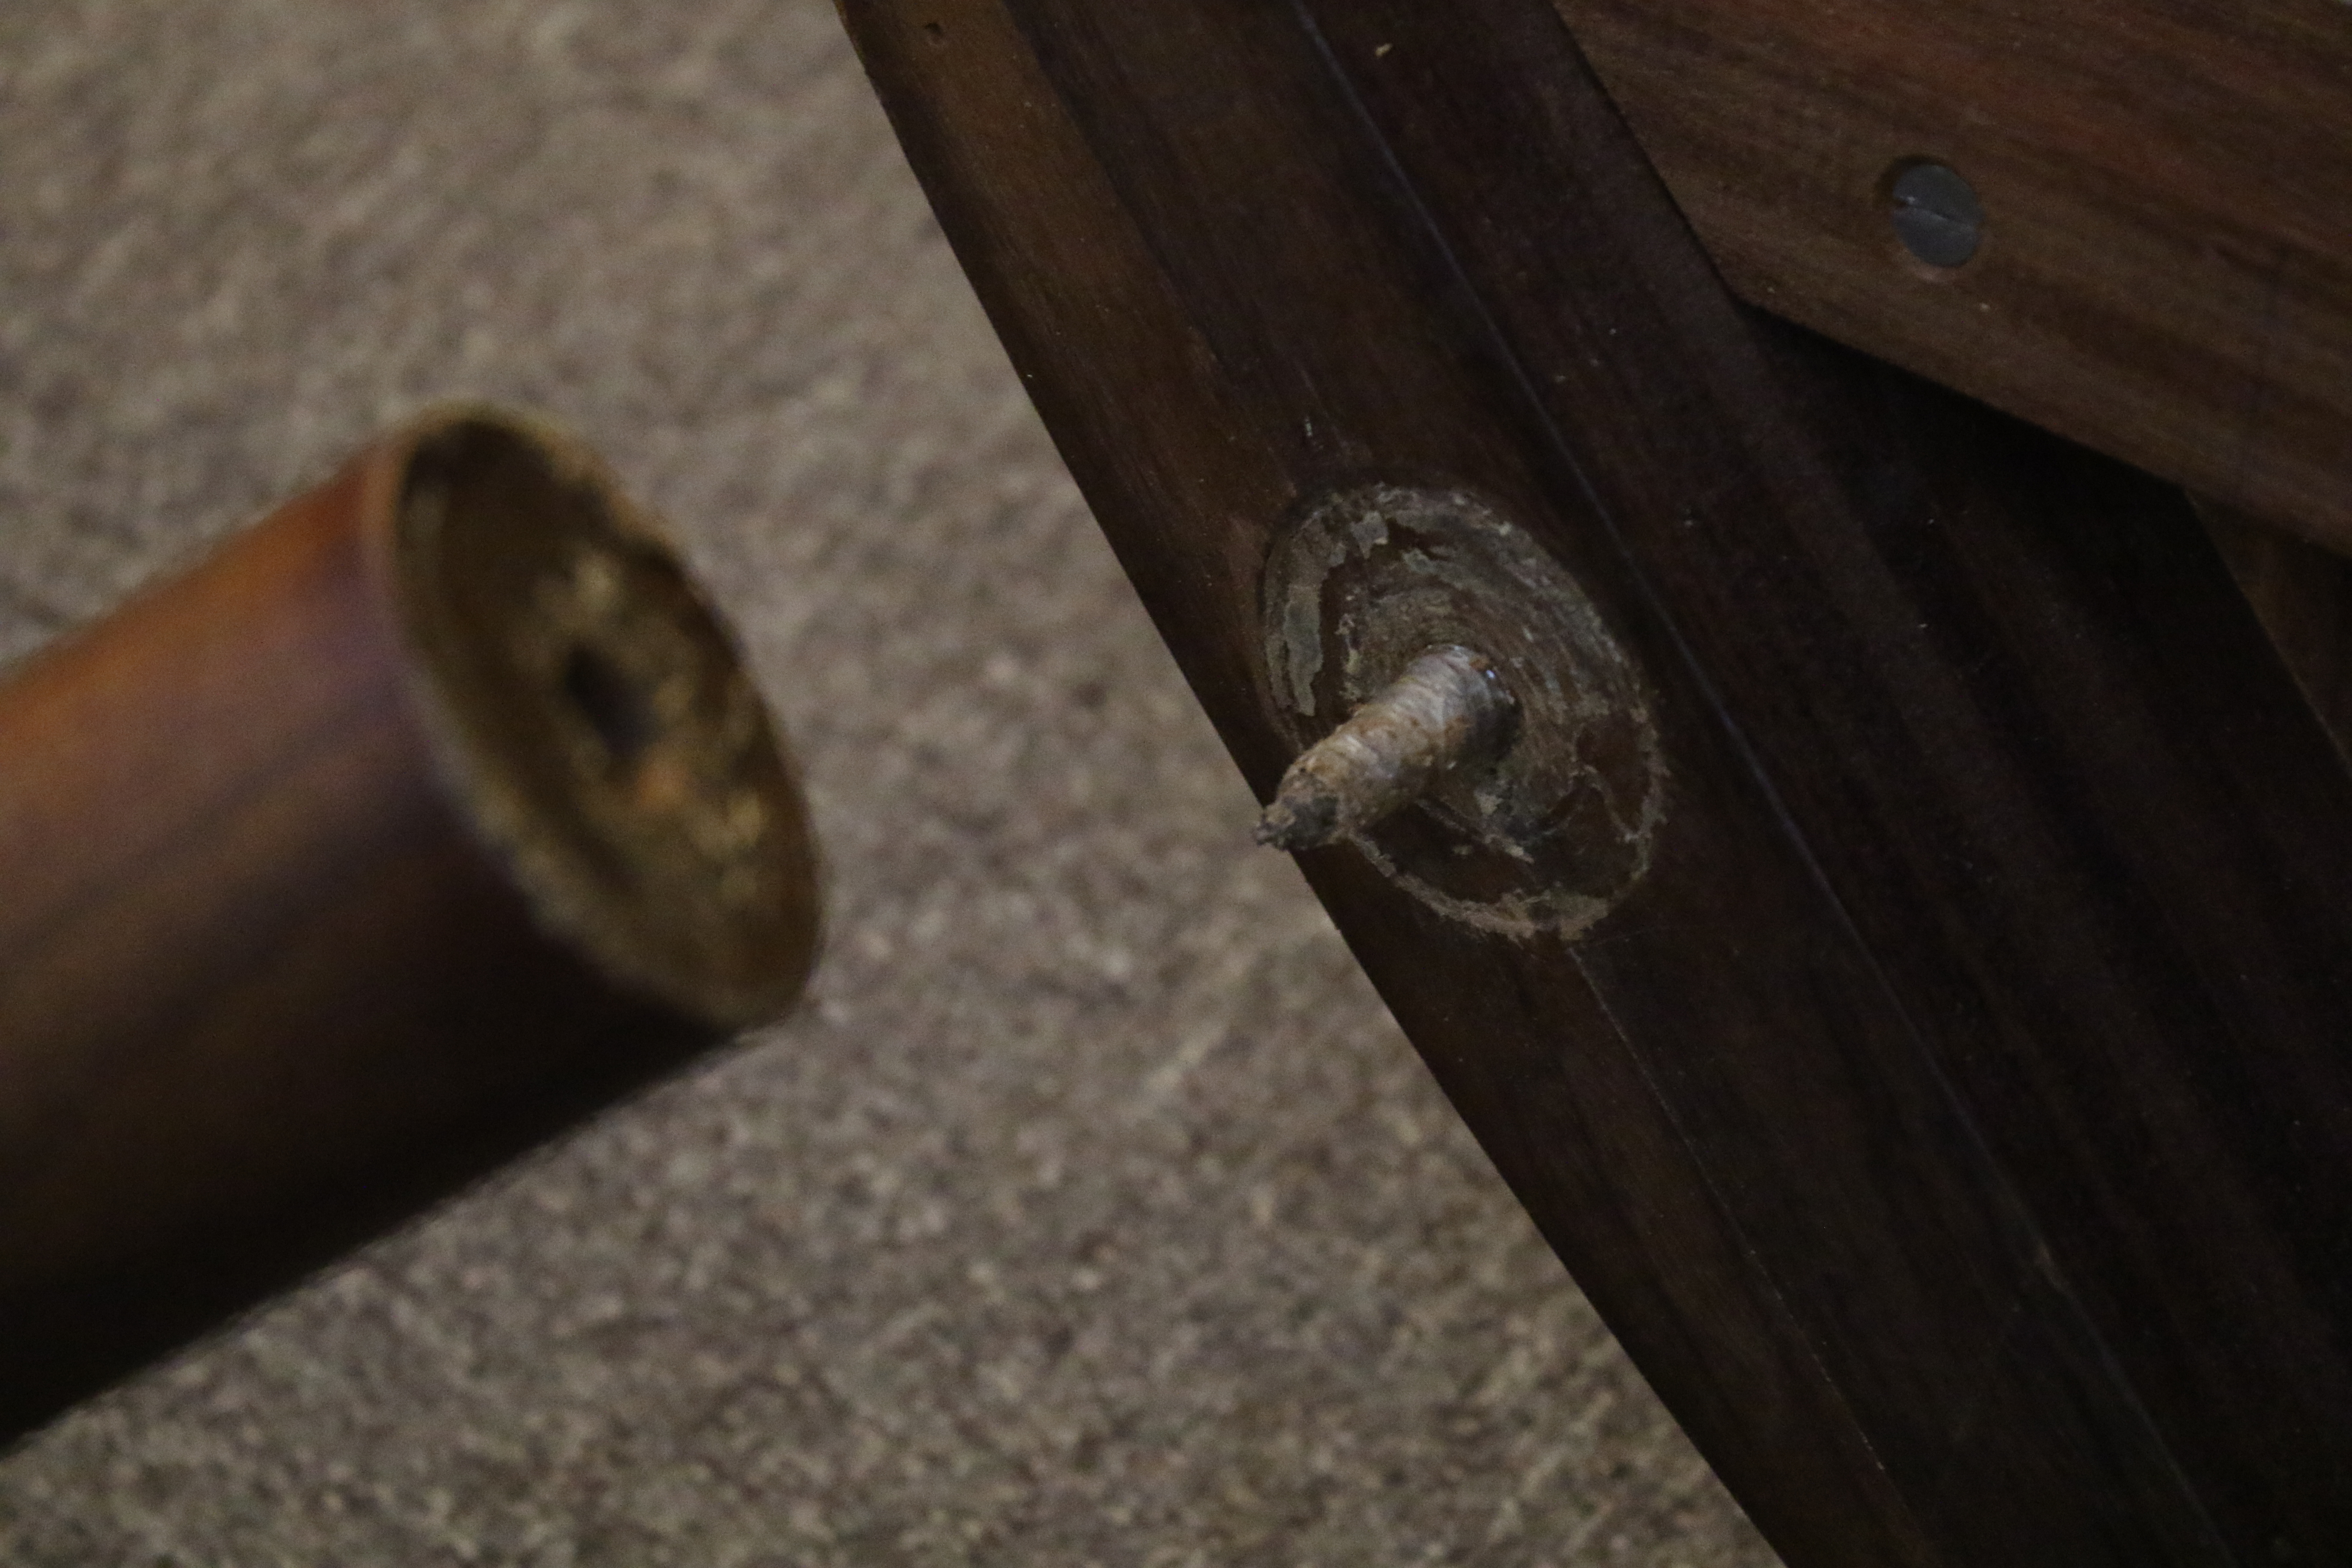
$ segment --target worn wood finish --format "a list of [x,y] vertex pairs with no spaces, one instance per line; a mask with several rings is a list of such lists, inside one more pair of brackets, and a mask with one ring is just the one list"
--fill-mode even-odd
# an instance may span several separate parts
[[[1971,0],[1557,0],[1580,44],[1727,278],[1747,300],[2252,512],[2352,551],[2352,9],[2338,0],[2050,0],[2030,6]],[[1951,163],[1975,185],[1989,216],[1983,251],[1958,274],[1932,275],[1906,258],[1890,227],[1885,183],[1897,162],[1924,156]]]
[[2352,784],[2176,490],[1739,307],[1727,294],[1543,0],[1120,5],[1103,0],[847,0],[843,9],[919,174],[1090,502],[1234,754],[1263,796],[1287,760],[1259,629],[1259,574],[1279,519],[1366,477],[1462,485],[1491,498],[1576,575],[1653,683],[1673,784],[1649,877],[1580,942],[1482,934],[1406,897],[1348,847],[1302,863],[1404,1027],[1579,1279],[1759,1523],[1792,1564],[2124,1565],[2339,1561],[2352,1552]]
[[[562,827],[484,804],[486,772],[404,606],[395,520],[428,464],[453,441],[504,456],[483,484],[449,480],[453,514],[478,500],[488,510],[454,523],[503,529],[506,510],[626,507],[547,438],[466,414],[407,430],[173,583],[41,656],[0,691],[0,1442],[6,1439],[751,1022],[723,996],[690,994],[625,952],[633,938],[551,900],[547,877],[518,868],[517,849],[561,859]],[[758,928],[771,1004],[796,990],[811,954],[814,889],[789,776],[769,773],[782,919]],[[530,713],[516,713],[489,747],[536,746]],[[594,744],[592,713],[574,739]]]

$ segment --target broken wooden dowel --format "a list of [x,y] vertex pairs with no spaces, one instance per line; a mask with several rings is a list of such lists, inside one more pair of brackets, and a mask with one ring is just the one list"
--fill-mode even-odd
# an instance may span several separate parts
[[1509,743],[1517,706],[1488,660],[1471,649],[1448,645],[1431,649],[1413,659],[1399,678],[1356,710],[1341,725],[1292,763],[1255,831],[1257,842],[1295,853],[1323,847],[1384,819],[1427,794],[1440,780],[1460,768],[1492,763]]

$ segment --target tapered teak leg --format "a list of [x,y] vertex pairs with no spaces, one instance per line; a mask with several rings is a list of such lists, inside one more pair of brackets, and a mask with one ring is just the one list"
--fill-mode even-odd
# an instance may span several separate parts
[[582,450],[546,432],[480,411],[455,411],[411,426],[176,579],[46,652],[0,689],[0,1439],[11,1436],[593,1110],[791,1005],[811,963],[816,922],[813,855],[798,790],[782,747],[728,638],[662,539]]

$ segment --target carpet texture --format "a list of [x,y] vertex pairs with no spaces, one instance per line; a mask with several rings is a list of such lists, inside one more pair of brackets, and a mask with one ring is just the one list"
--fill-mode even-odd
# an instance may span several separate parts
[[0,658],[24,654],[329,470],[379,428],[436,398],[485,396],[547,411],[587,437],[674,523],[743,636],[803,759],[832,870],[831,949],[803,1011],[0,1459],[0,1562],[20,1568],[526,1565],[1619,1563],[1759,1568],[1773,1560],[1601,1327],[1437,1094],[1286,860],[1248,844],[1253,805],[1099,540],[946,249],[824,0],[16,0],[0,9]]

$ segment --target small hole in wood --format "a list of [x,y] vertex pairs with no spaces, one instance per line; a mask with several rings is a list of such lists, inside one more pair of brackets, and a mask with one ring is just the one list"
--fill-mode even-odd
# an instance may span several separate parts
[[936,47],[944,47],[947,41],[944,26],[937,22],[929,22],[922,25],[922,29],[929,43]]
[[589,727],[618,771],[632,771],[658,734],[659,724],[648,696],[613,659],[591,645],[576,646],[565,659],[561,677],[564,695]]

